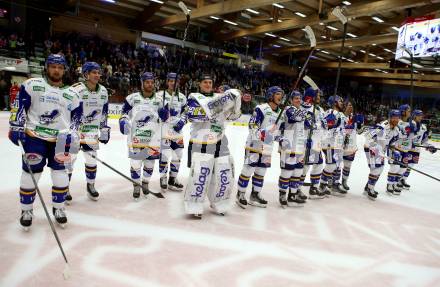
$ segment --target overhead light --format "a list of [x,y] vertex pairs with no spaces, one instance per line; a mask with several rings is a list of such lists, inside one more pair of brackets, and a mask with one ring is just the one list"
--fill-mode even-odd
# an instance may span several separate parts
[[376,55],[372,53],[369,53],[370,56],[375,57],[376,57]]
[[257,15],[261,13],[257,11],[249,8],[246,8],[248,9],[244,9],[247,11]]
[[419,64],[415,63],[412,65],[417,68],[423,68],[423,66]]
[[375,57],[379,59],[381,60],[384,60],[384,58],[379,56]]
[[324,50],[319,51],[326,54],[331,54],[325,50]]
[[[161,4],[164,4],[164,2],[159,0],[151,0],[149,1],[153,2]],[[188,9],[189,11],[191,10],[189,9]]]
[[383,70],[382,72],[386,74],[388,74],[388,72]]
[[382,23],[385,21],[380,18],[375,16],[371,18],[377,22]]
[[219,20],[220,18],[215,16],[211,16],[209,17],[215,20]]
[[392,51],[390,49],[384,48],[384,51],[392,53]]
[[271,46],[278,48],[282,47],[281,46],[276,44],[274,44]]
[[351,59],[348,59],[346,60],[353,63],[355,61]]
[[277,3],[273,3],[272,5],[281,9],[285,8],[284,7],[283,5]]
[[356,38],[357,36],[351,33],[347,33],[347,35],[351,37]]
[[414,73],[420,73],[418,71],[414,71]]
[[398,32],[401,30],[397,27],[395,26],[394,26],[390,28],[392,28],[392,29]]
[[324,35],[320,36],[324,39],[328,38]]
[[434,70],[440,70],[440,67],[435,67]]
[[332,26],[329,25],[327,26],[326,27],[332,30],[337,31],[338,29]]
[[276,20],[280,23],[283,22],[281,19]]
[[366,53],[366,51],[361,49],[360,52],[365,53]]
[[106,2],[110,3],[114,3],[117,1],[113,0],[103,0]]
[[237,23],[224,19],[223,21],[226,23],[236,26],[239,25]]
[[277,36],[273,34],[269,33],[265,33],[266,36],[268,36],[276,38]]
[[320,23],[318,24],[322,26],[326,24],[324,22],[320,22]]
[[343,4],[349,6],[347,5],[351,5],[351,2],[347,1],[342,1]]
[[290,42],[291,40],[283,37],[279,37],[280,39],[285,41]]
[[376,46],[377,44],[376,43],[372,43],[372,46]]
[[411,62],[410,61],[403,58],[402,58],[398,60],[406,64],[411,64]]
[[301,17],[305,18],[308,17],[304,14],[300,12],[295,12],[296,15]]

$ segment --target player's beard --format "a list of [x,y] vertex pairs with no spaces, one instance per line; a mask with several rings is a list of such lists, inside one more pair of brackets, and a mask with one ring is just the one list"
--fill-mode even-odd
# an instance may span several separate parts
[[47,78],[53,83],[58,83],[62,82],[62,74],[61,76],[57,75],[56,76],[48,74],[47,73]]

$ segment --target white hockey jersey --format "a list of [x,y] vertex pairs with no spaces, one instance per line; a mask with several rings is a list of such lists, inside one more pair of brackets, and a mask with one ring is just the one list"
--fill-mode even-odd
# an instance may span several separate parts
[[[171,96],[168,91],[163,91],[156,92],[156,98],[161,102],[161,106],[168,104],[170,111],[170,116],[167,121],[162,123],[162,138],[177,141],[182,140],[183,138],[182,129],[180,132],[176,132],[173,127],[181,118],[184,113],[184,108],[185,110],[187,100],[185,95],[179,92],[178,95]],[[164,92],[165,94],[165,100],[163,100]]]
[[[403,152],[408,152],[412,147],[412,142],[414,137],[414,133],[410,130],[410,123],[405,121],[400,120],[397,126],[399,132],[399,136],[395,144],[395,148],[400,151]],[[415,127],[415,123],[413,120],[412,122]]]
[[[246,150],[267,155],[271,155],[273,150],[273,145],[275,140],[280,134],[280,126],[283,121],[282,118],[276,125],[275,123],[278,116],[281,111],[278,107],[274,112],[268,103],[264,103],[256,107],[251,118],[249,122],[249,132],[246,143]],[[272,142],[265,143],[260,140],[259,136],[259,132],[264,129],[267,130],[272,134],[273,138]]]
[[186,116],[191,123],[190,138],[190,142],[198,144],[215,144],[223,139],[225,131],[225,125],[227,120],[234,120],[240,116],[241,99],[240,92],[231,88],[224,93],[215,93],[211,96],[207,96],[200,93],[191,93],[188,97]]
[[369,148],[376,147],[382,155],[386,155],[388,149],[390,145],[394,145],[399,136],[399,128],[396,126],[392,128],[388,120],[386,120],[375,126],[365,133],[365,148]]
[[127,139],[127,141],[130,152],[136,152],[140,149],[145,148],[150,148],[154,150],[160,151],[161,134],[160,133],[160,120],[158,114],[158,110],[161,104],[160,100],[155,97],[154,94],[148,98],[143,96],[142,92],[137,92],[127,96],[122,111],[122,117],[128,118],[131,124],[131,129]]
[[100,129],[107,125],[108,105],[108,93],[106,88],[98,83],[96,91],[90,91],[84,82],[79,82],[71,86],[78,94],[83,104],[83,115],[79,131],[80,135],[80,143],[95,146],[99,144],[99,135]]
[[[324,113],[323,117],[326,124],[325,128],[326,128],[323,134],[322,149],[343,149],[344,138],[344,134],[343,130],[345,121],[345,115],[341,112],[337,111],[333,109],[329,109]],[[329,126],[326,119],[331,114],[335,115],[336,120],[333,124],[333,126]]]
[[74,89],[68,86],[60,87],[51,86],[44,78],[32,78],[23,82],[18,97],[18,110],[14,120],[13,118],[10,124],[25,127],[26,133],[32,136],[37,137],[49,141],[56,141],[59,131],[77,130],[82,116],[82,105],[78,95]]
[[353,114],[351,114],[345,117],[344,126],[344,154],[351,154],[357,151],[358,147],[357,146],[357,135],[360,129],[358,125],[358,123],[354,122],[354,119]]
[[314,115],[314,129],[311,131],[310,129],[306,129],[306,140],[310,132],[312,132],[312,138],[311,136],[312,143],[312,147],[311,149],[315,151],[321,151],[322,149],[322,141],[326,126],[324,119],[324,110],[319,106],[315,105],[315,108],[311,106],[302,105],[302,108],[307,111],[310,115],[313,115],[313,110],[315,110]]
[[421,147],[417,147],[417,145],[426,145],[426,144],[428,141],[428,132],[427,128],[425,124],[417,123],[416,122],[416,127],[417,131],[415,133],[413,137],[412,146],[410,150],[411,151],[420,153],[421,149]]
[[283,136],[283,140],[289,141],[291,147],[289,151],[285,151],[286,155],[289,154],[303,154],[305,151],[305,146],[308,134],[305,129],[304,122],[309,111],[301,106],[299,108],[292,106],[288,106],[284,114],[284,127],[282,132]]

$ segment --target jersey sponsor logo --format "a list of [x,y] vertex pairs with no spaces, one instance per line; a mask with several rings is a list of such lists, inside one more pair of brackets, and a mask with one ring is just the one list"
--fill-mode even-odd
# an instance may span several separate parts
[[34,91],[45,92],[45,87],[41,86],[33,86],[32,90]]
[[199,197],[203,194],[208,177],[211,172],[210,168],[206,167],[201,167],[200,170],[200,174],[198,178],[198,181],[194,183],[194,185],[196,188],[196,192],[190,195],[194,197]]
[[88,99],[88,95],[84,94],[82,97],[83,101],[84,100]]
[[39,122],[44,125],[48,125],[54,122],[56,118],[60,116],[61,115],[59,111],[56,109],[51,111],[47,111],[42,115],[40,115]]
[[216,109],[215,108],[225,104],[225,103],[229,101],[233,101],[234,100],[232,96],[228,94],[227,94],[223,96],[222,97],[215,101],[211,102],[208,103],[208,108],[212,110]]
[[218,125],[211,125],[211,130],[212,132],[221,133],[222,131],[222,127]]
[[102,99],[106,99],[108,97],[105,95],[101,95],[100,99],[101,98]]
[[150,130],[136,130],[135,135],[136,136],[142,137],[146,137],[150,138],[152,135],[152,131]]
[[73,99],[73,96],[70,95],[66,93],[62,93],[64,94],[62,96],[66,99],[70,101],[74,100]]
[[35,132],[39,134],[50,136],[57,136],[58,134],[58,130],[52,129],[45,127],[38,126],[35,128]]
[[98,130],[99,126],[97,125],[82,125],[81,128],[81,132],[83,133],[96,132]]
[[230,170],[231,169],[220,170],[220,189],[218,193],[217,192],[216,197],[220,198],[224,196],[230,183],[229,179],[228,181],[228,176],[227,176]]

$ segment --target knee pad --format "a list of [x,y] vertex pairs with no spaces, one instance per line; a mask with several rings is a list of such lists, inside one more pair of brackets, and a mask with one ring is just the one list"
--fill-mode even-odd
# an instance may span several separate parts
[[[25,171],[22,171],[22,173],[20,181],[20,188],[28,190],[35,189],[35,186],[32,179],[31,174]],[[38,183],[42,173],[35,173],[33,174],[36,182]]]
[[142,160],[130,159],[130,163],[131,169],[136,170],[140,170],[142,167]]
[[53,186],[60,187],[67,187],[69,184],[69,179],[66,170],[53,170],[52,168],[51,172],[51,176],[53,184]]
[[89,151],[87,152],[83,152],[85,161],[85,164],[89,166],[96,166],[97,164],[97,163],[96,159],[92,157],[92,155],[95,156],[97,155],[97,152],[95,151]]

